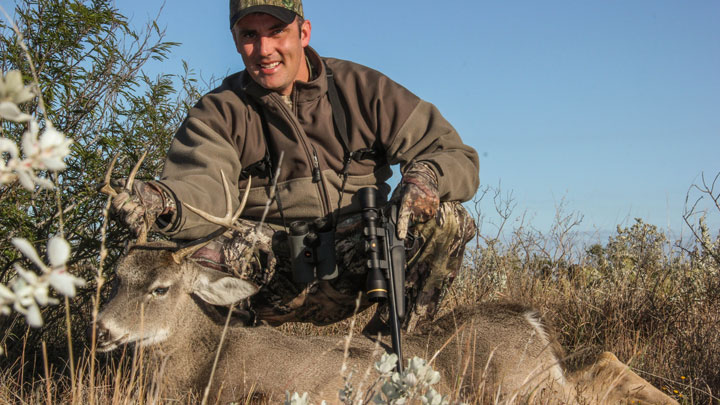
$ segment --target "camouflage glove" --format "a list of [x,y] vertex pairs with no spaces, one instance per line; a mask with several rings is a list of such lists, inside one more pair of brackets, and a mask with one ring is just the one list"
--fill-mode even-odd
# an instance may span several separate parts
[[175,201],[170,197],[164,194],[160,188],[152,183],[135,180],[132,186],[132,194],[124,190],[112,198],[111,207],[111,214],[131,230],[132,233],[136,236],[140,235],[144,230],[149,230],[159,216],[175,212]]
[[403,239],[406,237],[408,228],[411,223],[423,223],[435,216],[439,208],[440,202],[437,183],[437,177],[435,173],[426,163],[416,162],[409,167],[403,174],[403,177],[399,187],[399,191],[401,200],[398,213],[397,234],[398,238]]
[[273,249],[273,236],[275,232],[271,227],[265,224],[259,230],[256,222],[239,218],[235,223],[237,230],[227,231],[222,235],[214,238],[191,256],[198,264],[211,268],[233,274],[237,277],[253,283],[258,286],[265,286],[269,284],[274,274],[275,261]]

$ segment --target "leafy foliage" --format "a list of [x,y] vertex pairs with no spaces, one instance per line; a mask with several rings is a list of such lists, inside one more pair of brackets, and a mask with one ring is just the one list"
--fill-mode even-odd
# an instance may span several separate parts
[[[105,270],[98,270],[101,235],[106,198],[95,190],[102,180],[110,159],[117,152],[121,157],[114,177],[124,177],[141,154],[148,149],[149,154],[138,178],[151,178],[160,172],[163,158],[173,134],[199,94],[193,74],[186,66],[185,75],[149,77],[141,69],[152,59],[163,61],[176,44],[164,40],[164,32],[153,22],[137,31],[109,0],[23,0],[16,3],[17,26],[34,66],[43,99],[31,101],[24,107],[29,113],[54,123],[56,129],[74,140],[66,170],[56,176],[57,193],[29,191],[17,183],[0,189],[0,282],[7,282],[13,272],[14,263],[23,259],[10,243],[11,238],[20,237],[42,246],[62,228],[74,254],[67,263],[74,273],[89,281],[103,275]],[[22,46],[9,23],[0,22],[0,71],[19,70],[26,73],[25,81],[30,81],[32,69]],[[91,282],[73,302],[78,319],[73,321],[74,336],[82,336],[96,286]],[[23,326],[12,318],[1,317],[0,328],[7,331],[0,339],[10,352],[24,343],[10,336],[24,336]],[[44,315],[47,325],[45,340],[61,345],[64,327],[62,311],[52,310]],[[126,231],[111,224],[106,241],[109,253],[105,268],[110,268],[127,238]],[[0,126],[1,136],[19,143],[23,135],[23,129],[3,122]],[[39,347],[40,332],[28,334],[27,347]]]

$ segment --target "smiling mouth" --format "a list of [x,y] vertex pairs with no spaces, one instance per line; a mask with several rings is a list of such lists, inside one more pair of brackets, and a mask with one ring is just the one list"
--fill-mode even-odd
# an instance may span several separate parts
[[271,75],[277,72],[281,66],[282,62],[278,61],[274,62],[266,63],[260,63],[257,65],[259,69],[259,73],[262,74],[267,75]]
[[263,69],[272,69],[280,65],[280,62],[275,62],[271,63],[265,64],[260,64],[260,67]]

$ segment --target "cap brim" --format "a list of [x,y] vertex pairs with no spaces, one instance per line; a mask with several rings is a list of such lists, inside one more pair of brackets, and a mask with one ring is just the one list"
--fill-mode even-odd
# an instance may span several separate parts
[[289,24],[294,21],[297,15],[295,12],[279,6],[263,5],[258,5],[249,7],[240,11],[233,16],[231,20],[231,29],[237,21],[250,14],[255,13],[263,13],[271,15],[284,23]]

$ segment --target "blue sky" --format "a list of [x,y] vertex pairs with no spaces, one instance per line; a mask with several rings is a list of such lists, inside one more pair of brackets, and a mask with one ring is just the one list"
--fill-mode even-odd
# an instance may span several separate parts
[[[517,216],[526,211],[536,229],[547,230],[553,219],[557,205],[564,201],[568,210],[583,213],[582,231],[604,233],[637,217],[680,235],[685,194],[703,171],[711,178],[720,171],[720,1],[705,0],[689,2],[658,0],[544,1],[307,1],[304,5],[306,17],[313,25],[311,44],[321,55],[350,59],[381,71],[438,107],[468,143],[477,149],[481,158],[481,183],[514,192]],[[199,1],[169,0],[161,13],[159,24],[167,29],[167,40],[182,42],[169,61],[149,67],[148,72],[180,72],[182,59],[206,78],[244,69],[229,32],[226,0]],[[117,0],[117,5],[138,27],[156,15],[163,2],[158,0]],[[715,230],[720,226],[720,212],[711,219]]]

